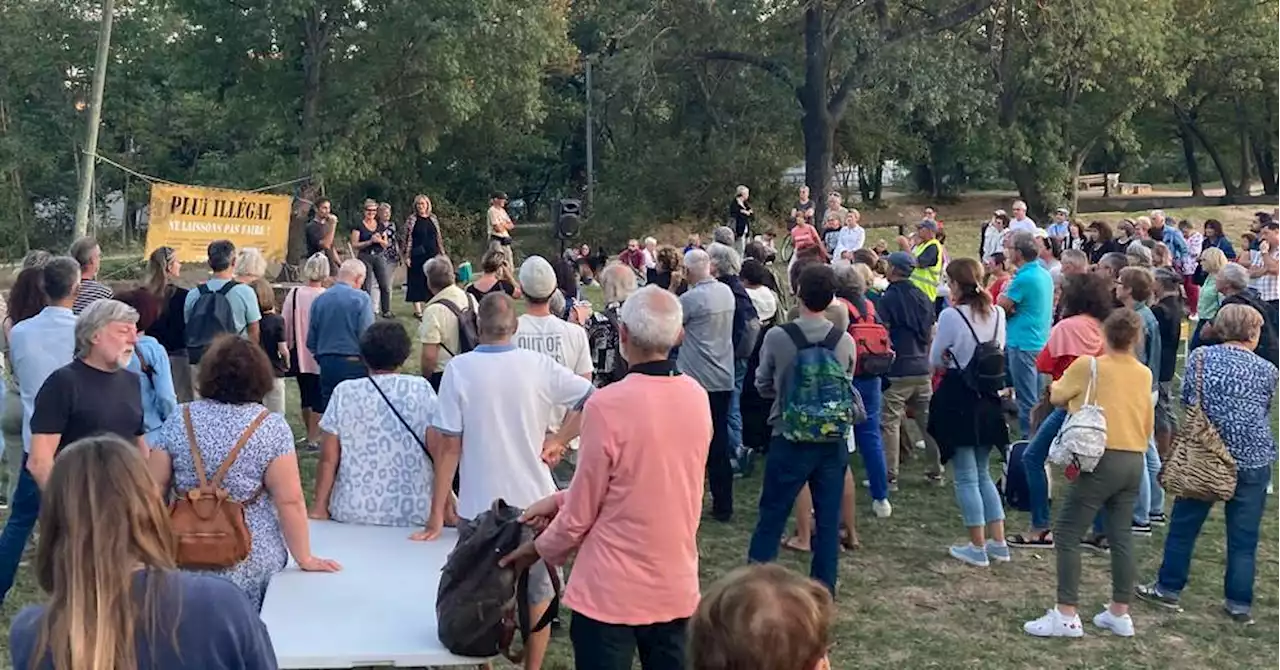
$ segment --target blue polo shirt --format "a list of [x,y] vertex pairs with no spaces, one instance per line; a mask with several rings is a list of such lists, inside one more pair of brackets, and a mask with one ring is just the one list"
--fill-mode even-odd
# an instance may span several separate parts
[[359,341],[364,331],[374,322],[372,303],[369,295],[342,282],[338,282],[314,299],[310,311],[307,347],[315,357],[328,355],[361,356]]
[[1019,268],[1002,294],[1015,304],[1015,310],[1007,321],[1007,347],[1027,351],[1039,352],[1047,342],[1052,323],[1053,295],[1053,282],[1050,274],[1040,262],[1029,262]]

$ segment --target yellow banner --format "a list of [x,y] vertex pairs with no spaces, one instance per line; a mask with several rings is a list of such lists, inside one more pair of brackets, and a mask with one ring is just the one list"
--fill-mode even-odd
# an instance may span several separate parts
[[156,183],[152,185],[146,251],[148,255],[161,246],[174,247],[181,262],[203,262],[207,260],[207,246],[215,240],[230,240],[239,249],[250,247],[257,248],[270,261],[283,262],[286,256],[292,200],[291,196],[285,196],[192,186]]

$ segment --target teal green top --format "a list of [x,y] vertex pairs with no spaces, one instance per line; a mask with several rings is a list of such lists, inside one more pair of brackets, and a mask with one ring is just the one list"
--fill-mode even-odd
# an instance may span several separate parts
[[1202,286],[1197,305],[1197,313],[1200,320],[1211,320],[1215,317],[1220,305],[1221,297],[1216,287],[1216,279],[1214,275],[1209,275]]

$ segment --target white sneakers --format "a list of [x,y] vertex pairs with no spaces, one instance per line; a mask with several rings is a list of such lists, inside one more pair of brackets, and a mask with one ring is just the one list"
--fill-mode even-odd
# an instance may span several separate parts
[[1126,613],[1122,616],[1116,616],[1107,608],[1093,618],[1093,622],[1096,627],[1109,631],[1116,636],[1125,637],[1133,637],[1135,634],[1135,629],[1133,621],[1130,615]]
[[891,516],[892,512],[892,507],[888,499],[881,500],[873,500],[872,505],[872,511],[877,518],[887,518]]
[[1040,618],[1024,624],[1024,630],[1031,635],[1039,637],[1056,637],[1079,638],[1085,636],[1081,621],[1078,615],[1070,617],[1061,614],[1058,609],[1055,607],[1048,610],[1045,615]]
[[[1079,615],[1068,617],[1064,615],[1055,607],[1047,611],[1043,617],[1023,624],[1026,633],[1039,637],[1056,637],[1079,638],[1085,635]],[[1120,616],[1112,614],[1109,608],[1105,609],[1093,618],[1094,625],[1100,629],[1108,631],[1119,637],[1133,637],[1135,633],[1133,619],[1127,614]]]

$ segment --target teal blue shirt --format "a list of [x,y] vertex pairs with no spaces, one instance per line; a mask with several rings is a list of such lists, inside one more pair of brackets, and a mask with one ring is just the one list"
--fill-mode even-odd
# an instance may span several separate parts
[[1014,303],[1015,309],[1007,321],[1007,347],[1026,351],[1039,352],[1047,342],[1052,322],[1053,298],[1053,283],[1050,273],[1039,262],[1029,262],[1019,268],[1002,294]]
[[[261,315],[255,291],[251,285],[240,283],[228,292],[226,296],[231,306],[233,319],[237,334],[243,336],[249,325],[260,321]],[[187,294],[184,305],[184,318],[188,320],[193,309],[200,296],[200,292],[196,289],[192,289]],[[205,282],[211,292],[216,292],[231,280],[218,278],[212,278]]]

